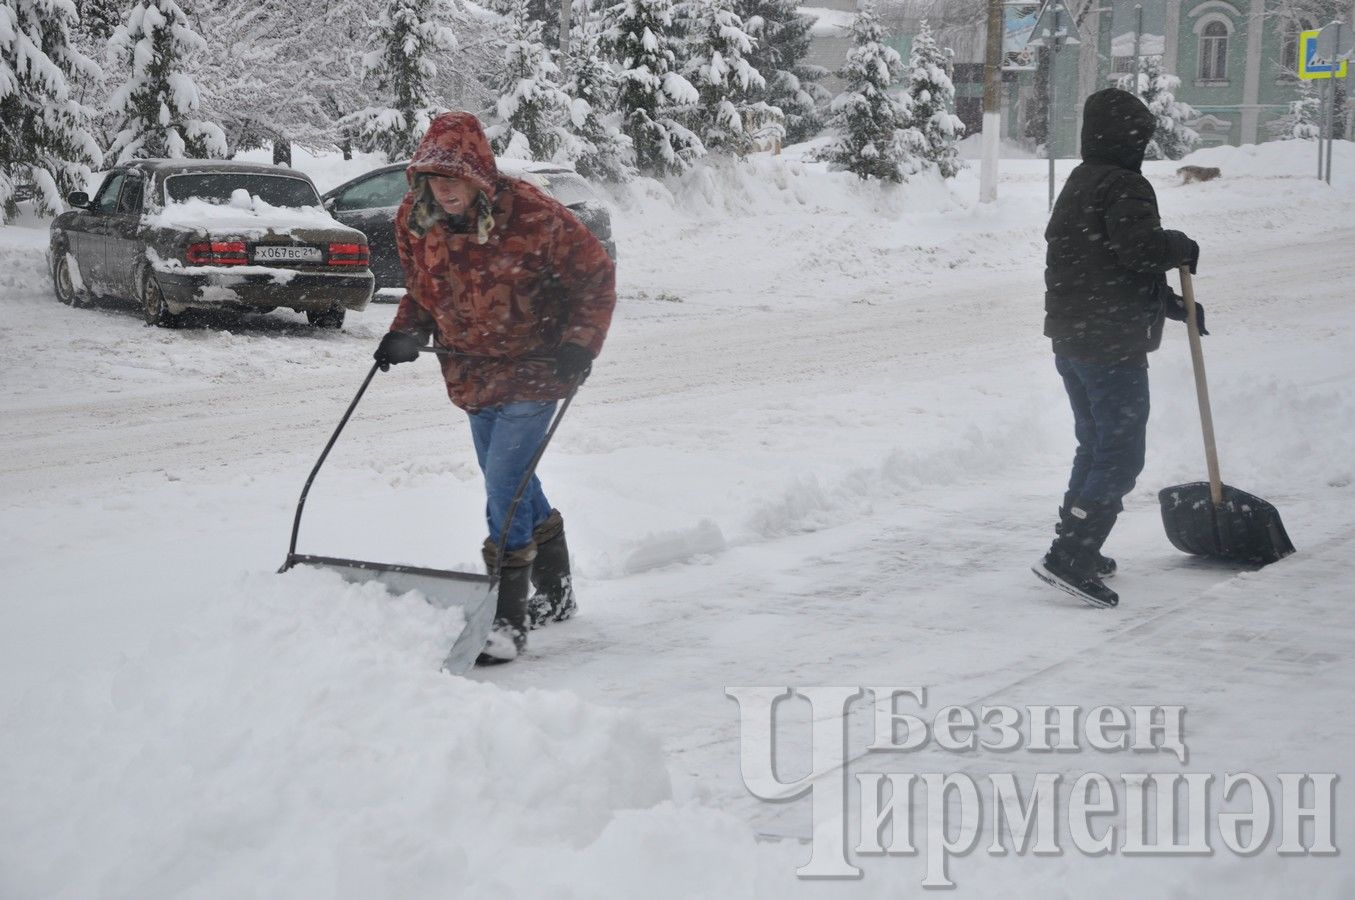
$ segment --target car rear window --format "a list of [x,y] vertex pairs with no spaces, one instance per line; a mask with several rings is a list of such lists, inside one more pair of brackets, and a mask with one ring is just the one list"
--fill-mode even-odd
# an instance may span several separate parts
[[546,180],[546,190],[556,199],[566,206],[570,206],[583,202],[597,199],[596,194],[582,177],[572,173],[533,173]]
[[320,201],[313,186],[307,181],[299,178],[251,173],[229,172],[208,172],[173,175],[166,179],[166,198],[171,202],[181,202],[194,198],[222,204],[229,203],[233,192],[242,189],[272,206],[294,208],[320,206]]

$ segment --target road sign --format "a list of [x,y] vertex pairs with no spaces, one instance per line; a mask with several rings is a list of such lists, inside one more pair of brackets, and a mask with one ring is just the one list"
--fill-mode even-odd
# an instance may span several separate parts
[[[1318,56],[1318,42],[1323,30],[1309,30],[1300,33],[1298,61],[1300,78],[1305,80],[1328,79],[1333,77],[1340,78],[1347,77],[1348,62],[1343,58],[1337,67],[1329,58]],[[1331,42],[1334,34],[1327,39]]]

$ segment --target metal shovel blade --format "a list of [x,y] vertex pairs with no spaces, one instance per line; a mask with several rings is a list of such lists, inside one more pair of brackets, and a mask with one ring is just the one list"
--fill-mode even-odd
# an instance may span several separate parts
[[1222,484],[1222,503],[1216,506],[1211,499],[1209,482],[1195,482],[1164,488],[1158,494],[1166,533],[1173,546],[1185,553],[1256,565],[1267,565],[1295,552],[1275,507],[1267,501],[1226,484]]
[[350,583],[379,582],[392,594],[403,594],[413,590],[419,591],[430,603],[441,608],[457,606],[463,609],[465,625],[455,640],[442,665],[442,669],[450,674],[462,674],[470,669],[485,646],[492,627],[497,604],[497,585],[486,575],[300,554],[289,555],[283,571],[295,565],[306,565],[335,572]]

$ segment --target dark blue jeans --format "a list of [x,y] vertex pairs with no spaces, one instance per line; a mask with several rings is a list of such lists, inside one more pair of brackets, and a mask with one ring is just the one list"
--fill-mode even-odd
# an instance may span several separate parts
[[[468,414],[478,462],[484,474],[487,494],[486,515],[491,541],[498,541],[515,492],[548,428],[557,404],[553,401],[543,402],[515,402]],[[538,478],[533,476],[514,515],[506,544],[506,551],[520,550],[531,542],[533,530],[550,515],[551,507],[545,496]]]
[[1146,443],[1146,428],[1150,410],[1148,371],[1143,365],[1107,365],[1077,361],[1061,355],[1055,355],[1056,368],[1062,378],[1074,415],[1077,446],[1068,487],[1068,495],[1086,503],[1111,505],[1117,510],[1122,508],[1121,499],[1131,491],[1144,466]]

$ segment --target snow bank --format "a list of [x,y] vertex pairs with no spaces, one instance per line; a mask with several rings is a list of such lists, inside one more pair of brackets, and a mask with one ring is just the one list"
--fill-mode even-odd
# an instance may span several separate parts
[[[1316,141],[1274,141],[1265,143],[1237,146],[1224,145],[1197,150],[1172,165],[1176,167],[1187,165],[1219,167],[1223,178],[1271,179],[1276,178],[1303,178],[1318,184],[1316,162],[1318,149]],[[1355,142],[1342,140],[1333,142],[1333,178],[1348,182],[1355,178]]]
[[[110,670],[76,673],[6,697],[0,715],[9,724],[0,736],[0,782],[10,787],[0,829],[0,868],[9,897],[129,897],[474,896],[513,886],[508,895],[624,896],[582,887],[619,872],[632,885],[656,870],[678,875],[685,847],[718,860],[745,853],[750,837],[718,813],[659,805],[672,797],[661,748],[628,714],[600,709],[559,691],[511,692],[436,672],[448,640],[460,627],[460,610],[436,610],[416,594],[393,598],[377,585],[350,586],[329,573],[299,569],[284,575],[245,575],[234,584],[195,584],[192,601],[198,615],[157,631]],[[729,887],[738,862],[708,874],[710,888]],[[573,861],[559,868],[544,864],[551,857]],[[664,896],[660,880],[646,896]]]

